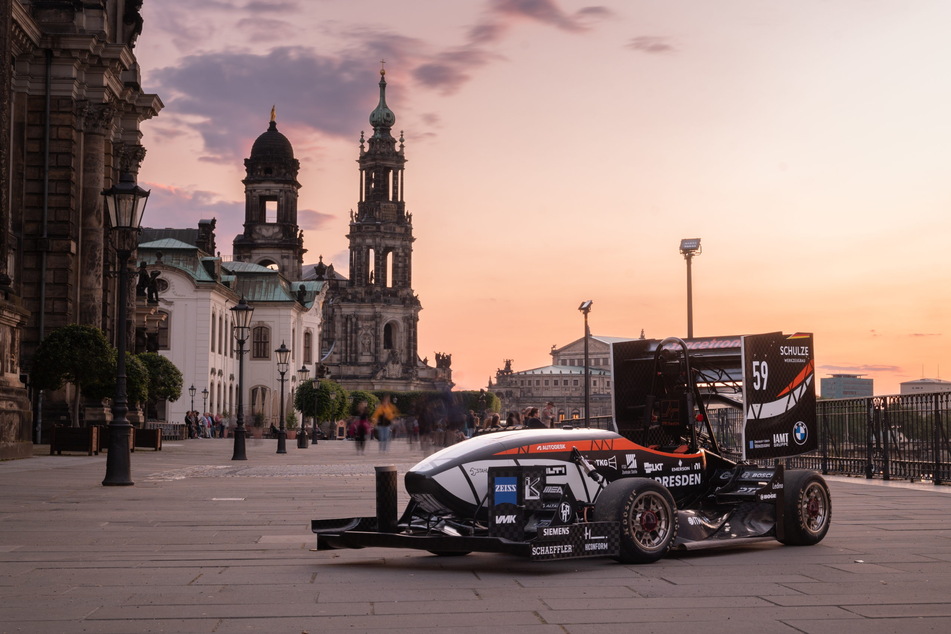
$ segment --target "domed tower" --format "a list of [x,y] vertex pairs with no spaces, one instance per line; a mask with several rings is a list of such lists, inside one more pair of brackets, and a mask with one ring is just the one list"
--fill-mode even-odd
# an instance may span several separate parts
[[297,219],[298,192],[301,186],[298,181],[299,161],[295,159],[291,143],[277,128],[274,109],[272,109],[269,128],[254,141],[249,158],[245,160],[246,177],[243,181],[246,194],[244,232],[235,238],[233,245],[233,256],[236,261],[246,261],[277,269],[289,280],[300,280],[305,250]]

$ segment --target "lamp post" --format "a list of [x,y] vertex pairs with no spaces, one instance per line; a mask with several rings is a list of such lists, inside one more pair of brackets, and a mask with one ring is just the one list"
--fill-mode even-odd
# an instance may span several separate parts
[[701,241],[700,237],[692,239],[682,239],[680,245],[680,252],[684,257],[686,261],[687,271],[687,338],[693,338],[693,316],[692,293],[692,272],[691,268],[693,256],[702,254]]
[[194,411],[194,398],[197,391],[193,383],[188,390],[189,395],[191,400],[190,403],[190,412]]
[[288,369],[288,361],[291,350],[286,348],[284,341],[275,352],[278,360],[277,367],[280,377],[280,421],[276,454],[286,454],[286,440],[285,417],[285,395],[284,391],[285,375]]
[[203,406],[202,415],[206,414],[207,412],[207,401],[209,393],[208,389],[204,388],[201,393],[203,398]]
[[[301,423],[301,427],[297,437],[297,444],[298,448],[308,448],[308,441],[305,422],[302,419]],[[304,364],[298,371],[299,385],[300,387],[308,380],[310,371]],[[315,399],[315,415],[316,413],[316,397]]]
[[128,294],[129,279],[128,261],[136,247],[143,214],[150,192],[139,187],[131,172],[123,172],[116,184],[102,192],[115,240],[118,259],[118,283],[116,327],[117,364],[116,383],[112,409],[112,420],[109,426],[110,436],[106,474],[102,484],[106,486],[129,486],[134,484],[131,478],[131,457],[130,444],[131,426],[126,416],[128,412],[126,366]]
[[590,379],[589,356],[589,342],[590,334],[588,320],[588,315],[594,300],[586,300],[581,303],[579,310],[583,313],[584,319],[584,404],[585,428],[590,427]]
[[247,460],[243,409],[244,367],[243,357],[244,351],[244,345],[250,335],[250,325],[254,309],[246,301],[243,296],[238,304],[231,309],[233,316],[233,335],[238,343],[238,358],[239,362],[238,383],[238,390],[236,402],[236,426],[234,438],[234,448],[232,460]]

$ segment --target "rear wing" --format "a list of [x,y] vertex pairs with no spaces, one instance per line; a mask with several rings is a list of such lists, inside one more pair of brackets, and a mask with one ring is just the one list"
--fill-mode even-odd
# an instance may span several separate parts
[[695,448],[699,444],[719,453],[707,412],[708,406],[717,405],[742,409],[744,413],[744,459],[777,458],[805,453],[816,448],[814,359],[811,335],[772,333],[764,335],[713,337],[682,340],[675,338],[661,340],[643,339],[615,342],[612,346],[614,416],[619,433],[633,441],[648,447],[672,448],[686,444]]

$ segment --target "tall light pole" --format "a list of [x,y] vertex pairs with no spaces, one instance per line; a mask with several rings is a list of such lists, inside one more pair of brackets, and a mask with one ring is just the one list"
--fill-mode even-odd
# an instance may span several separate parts
[[[308,443],[306,427],[304,420],[301,420],[301,427],[297,437],[297,444],[298,448],[308,448]],[[299,384],[299,388],[308,380],[310,371],[304,364],[298,371]],[[315,415],[316,413],[316,396],[315,398]]]
[[102,192],[115,240],[118,259],[118,281],[116,331],[117,363],[116,386],[113,401],[106,475],[102,483],[105,486],[130,486],[134,484],[131,478],[131,455],[130,444],[131,426],[126,416],[128,412],[126,367],[126,354],[128,334],[127,311],[129,278],[128,261],[137,244],[143,214],[150,192],[139,187],[131,172],[123,172],[117,184]]
[[203,406],[202,415],[207,414],[207,403],[209,392],[207,388],[204,388],[201,393],[203,398]]
[[687,277],[687,338],[693,338],[693,315],[692,292],[692,257],[702,254],[701,241],[700,237],[691,239],[682,239],[680,243],[680,252],[684,257],[686,261]]
[[586,300],[581,303],[579,310],[583,313],[584,319],[584,388],[585,428],[590,427],[590,379],[589,356],[589,343],[590,333],[588,321],[588,315],[594,300]]
[[280,423],[279,427],[277,449],[276,453],[281,454],[286,454],[286,440],[285,417],[284,406],[285,408],[285,395],[284,391],[285,375],[288,369],[289,363],[288,361],[291,350],[286,348],[284,341],[275,352],[277,357],[277,367],[280,377]]
[[192,384],[188,390],[190,397],[191,401],[190,408],[190,412],[194,411],[194,398],[197,390],[196,389],[194,385]]
[[231,309],[233,316],[233,335],[238,343],[239,370],[238,375],[238,390],[236,402],[236,425],[234,441],[234,448],[232,460],[247,460],[243,407],[244,377],[244,345],[250,335],[250,325],[254,310],[242,296],[238,304]]

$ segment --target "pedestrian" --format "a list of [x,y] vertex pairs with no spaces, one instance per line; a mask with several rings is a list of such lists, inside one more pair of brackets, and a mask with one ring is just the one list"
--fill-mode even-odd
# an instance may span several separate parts
[[528,409],[527,416],[524,421],[525,427],[535,429],[546,428],[546,426],[539,417],[539,411],[537,407],[532,407]]
[[356,444],[357,453],[362,455],[365,451],[365,447],[367,438],[370,434],[372,428],[369,419],[368,406],[366,401],[361,401],[357,406],[357,414],[355,415],[351,424],[352,428],[352,435]]
[[376,428],[377,436],[379,443],[379,451],[384,452],[388,451],[390,437],[392,430],[392,423],[396,417],[397,411],[389,395],[383,395],[381,402],[373,413],[371,419]]
[[554,428],[556,420],[554,402],[548,401],[542,410],[541,417],[542,422],[549,428]]
[[521,427],[522,423],[521,416],[518,411],[510,411],[507,415],[506,420],[505,427],[509,429],[513,429]]

